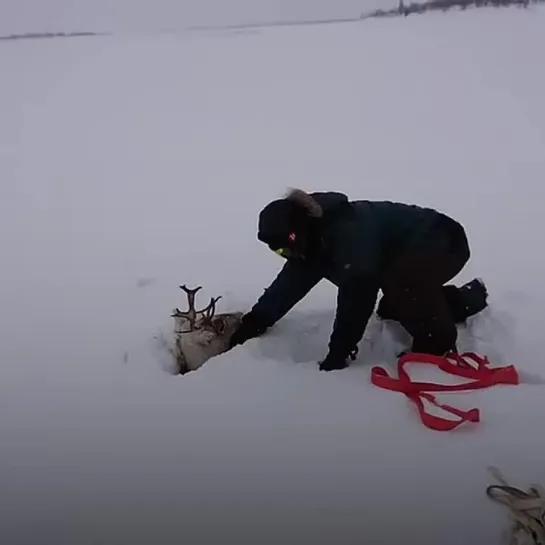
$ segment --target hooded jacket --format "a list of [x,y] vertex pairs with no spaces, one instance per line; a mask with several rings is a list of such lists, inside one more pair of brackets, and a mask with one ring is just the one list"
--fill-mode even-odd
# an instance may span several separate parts
[[329,343],[329,352],[332,357],[346,358],[361,340],[370,317],[374,310],[383,275],[391,261],[403,253],[422,246],[427,247],[434,241],[440,245],[441,238],[430,237],[439,218],[446,218],[435,210],[395,202],[362,200],[350,201],[346,195],[336,192],[317,192],[308,194],[300,190],[295,190],[286,197],[307,210],[314,223],[314,237],[316,241],[312,254],[305,259],[288,259],[277,276],[252,308],[252,314],[258,318],[265,328],[272,326],[303,298],[324,278],[338,287],[336,315]]

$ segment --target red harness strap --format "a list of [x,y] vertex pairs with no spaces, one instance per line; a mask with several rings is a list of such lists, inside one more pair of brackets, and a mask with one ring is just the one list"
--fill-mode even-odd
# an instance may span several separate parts
[[[465,411],[443,404],[438,403],[434,395],[426,392],[447,392],[480,389],[500,384],[506,384],[515,385],[519,384],[519,376],[513,365],[496,368],[490,368],[488,359],[474,353],[452,354],[442,357],[418,353],[410,353],[398,358],[398,372],[399,378],[390,377],[385,369],[377,366],[373,367],[371,373],[371,380],[374,385],[381,388],[403,393],[416,404],[422,421],[427,428],[440,431],[451,431],[465,422],[480,422],[480,412],[476,408]],[[422,382],[412,382],[404,367],[409,362],[434,365],[446,373],[471,380],[465,384],[450,385]],[[457,417],[456,421],[432,415],[426,412],[424,405],[425,399],[434,405]],[[476,367],[469,364],[470,359],[475,363]]]

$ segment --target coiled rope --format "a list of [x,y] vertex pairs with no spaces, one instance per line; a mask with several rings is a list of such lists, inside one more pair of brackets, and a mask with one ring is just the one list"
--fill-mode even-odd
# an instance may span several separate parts
[[508,545],[545,545],[545,489],[539,485],[532,485],[527,492],[519,489],[508,484],[498,469],[490,466],[489,470],[493,476],[501,484],[487,486],[486,495],[492,500],[507,507],[511,524],[506,541]]

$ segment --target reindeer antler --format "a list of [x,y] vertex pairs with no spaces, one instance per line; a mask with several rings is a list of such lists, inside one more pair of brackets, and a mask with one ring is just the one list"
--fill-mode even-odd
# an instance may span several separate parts
[[189,312],[194,311],[195,311],[195,303],[196,293],[198,293],[202,288],[202,286],[199,286],[193,289],[187,288],[186,284],[179,286],[187,295],[188,300]]
[[219,296],[215,298],[211,298],[209,305],[204,309],[201,312],[205,315],[204,318],[206,321],[210,321],[213,319],[215,312],[216,308],[216,304],[222,297],[223,296]]
[[216,303],[222,298],[220,296],[216,298],[212,298],[208,306],[201,310],[197,311],[195,305],[195,300],[197,292],[201,290],[202,286],[192,289],[188,288],[185,284],[180,286],[179,286],[187,295],[189,309],[186,311],[181,311],[177,307],[173,312],[172,317],[185,317],[189,321],[191,331],[195,328],[198,315],[202,315],[205,321],[210,321],[214,316]]

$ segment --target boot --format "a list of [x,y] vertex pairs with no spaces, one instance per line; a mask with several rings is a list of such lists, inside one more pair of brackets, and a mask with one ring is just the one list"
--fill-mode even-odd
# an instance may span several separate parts
[[483,310],[488,306],[488,293],[484,282],[479,278],[475,278],[459,288],[453,285],[444,286],[443,290],[448,303],[457,324],[465,323],[468,318],[477,314]]

